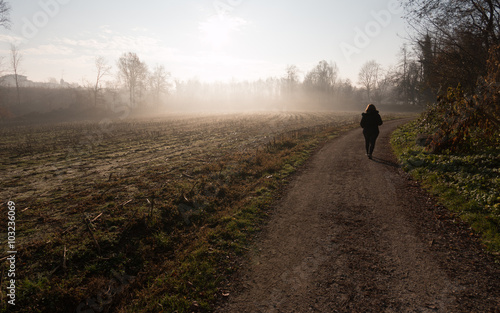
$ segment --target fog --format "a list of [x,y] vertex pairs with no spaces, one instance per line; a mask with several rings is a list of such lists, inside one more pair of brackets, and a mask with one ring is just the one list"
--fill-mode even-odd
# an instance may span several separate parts
[[[160,65],[150,71],[134,52],[123,55],[118,64],[118,72],[110,76],[107,81],[97,75],[96,81],[83,84],[70,84],[62,80],[51,79],[47,82],[35,82],[22,75],[17,75],[17,85],[15,75],[6,75],[0,78],[0,118],[3,123],[20,121],[37,122],[55,122],[85,120],[94,120],[121,115],[126,111],[128,117],[143,116],[154,116],[179,112],[233,112],[266,111],[278,112],[291,111],[362,111],[368,102],[395,111],[415,111],[422,107],[422,100],[415,97],[411,98],[401,92],[397,69],[385,72],[374,60],[366,63],[365,67],[360,71],[360,80],[363,84],[363,71],[379,72],[376,80],[364,82],[364,87],[355,86],[349,79],[343,79],[336,64],[322,60],[313,68],[305,71],[291,65],[284,69],[282,77],[270,77],[253,81],[203,82],[195,78],[187,80],[177,80]],[[133,60],[143,72],[134,77],[128,77],[131,68],[121,68],[120,61],[130,67]],[[97,66],[101,66],[100,70],[110,71],[112,67],[105,63],[97,64],[103,59],[96,59]]]

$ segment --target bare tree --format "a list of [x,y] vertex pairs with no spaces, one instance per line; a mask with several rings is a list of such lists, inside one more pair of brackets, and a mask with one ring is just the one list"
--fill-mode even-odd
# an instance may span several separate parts
[[285,83],[286,92],[290,95],[292,95],[293,94],[295,89],[299,82],[299,72],[300,72],[297,66],[295,65],[288,65],[286,68],[286,72],[284,78],[283,76],[283,80]]
[[284,79],[286,83],[287,92],[290,94],[293,94],[295,88],[299,81],[299,72],[300,72],[297,66],[295,65],[288,65],[286,68],[286,73]]
[[459,38],[458,34],[464,32],[473,34],[481,38],[487,49],[498,42],[500,35],[500,1],[495,0],[412,0],[406,0],[402,2],[407,11],[406,18],[417,31],[423,36],[427,34],[437,35],[443,39],[454,43],[456,48],[460,49],[462,47],[458,40]]
[[171,75],[165,69],[164,65],[156,65],[153,71],[149,77],[149,84],[155,100],[156,105],[160,105],[160,98],[161,94],[168,94],[168,90],[170,86],[169,80]]
[[107,96],[107,97],[111,99],[111,103],[113,109],[114,108],[118,105],[119,101],[119,96],[120,82],[116,80],[109,80],[105,82],[105,92]]
[[94,106],[97,106],[99,93],[101,89],[102,78],[110,73],[112,67],[108,65],[106,60],[103,56],[99,56],[95,58],[96,75],[96,79],[94,87],[93,85]]
[[[283,78],[282,79],[282,90],[285,97],[289,97],[291,99],[294,97],[296,89],[299,83],[299,70],[297,66],[295,65],[288,65],[286,68],[286,72]],[[282,110],[285,111],[286,109],[286,105],[288,101],[283,101],[282,106]]]
[[129,92],[129,100],[131,106],[135,106],[136,102],[137,95],[141,86],[146,78],[148,72],[146,64],[141,61],[140,60],[136,53],[129,52],[123,54],[119,59],[117,64],[119,69],[118,76],[124,83]]
[[17,47],[13,44],[11,44],[11,67],[14,74],[15,81],[17,94],[17,102],[20,107],[20,89],[18,76],[19,74],[20,68],[19,66],[22,59],[22,56]]
[[459,84],[468,92],[474,91],[478,77],[487,75],[487,61],[490,49],[500,45],[500,0],[403,0],[402,2],[407,11],[405,15],[409,25],[414,28],[414,43],[421,48],[424,69],[423,73],[425,83],[431,82],[434,89],[432,93],[437,93],[441,86],[443,91],[448,87],[455,87]]
[[10,16],[9,18],[10,12],[10,5],[4,0],[0,0],[0,26],[5,28],[9,28],[10,26]]
[[309,89],[316,92],[320,92],[324,95],[328,97],[334,91],[337,80],[338,74],[338,66],[334,63],[329,63],[323,60],[318,63],[318,65],[314,68],[305,76],[304,81],[304,85]]
[[428,93],[428,89],[425,83],[425,77],[424,73],[426,69],[426,63],[422,57],[413,53],[409,52],[406,45],[404,45],[401,50],[399,56],[399,61],[396,67],[388,70],[385,77],[379,85],[382,90],[384,81],[389,83],[389,86],[392,87],[392,92],[395,100],[400,101],[406,105],[420,105],[425,102]]
[[372,102],[372,91],[376,90],[377,86],[378,86],[379,76],[381,69],[381,65],[374,60],[372,60],[365,63],[362,67],[358,75],[359,83],[365,88],[367,93],[368,101]]

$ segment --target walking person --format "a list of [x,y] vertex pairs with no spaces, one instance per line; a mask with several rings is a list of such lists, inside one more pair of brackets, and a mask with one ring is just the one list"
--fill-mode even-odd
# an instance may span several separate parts
[[379,130],[378,126],[382,125],[383,123],[379,112],[373,104],[368,104],[368,105],[364,113],[362,113],[362,117],[360,125],[363,129],[363,134],[365,139],[365,143],[366,153],[368,158],[372,159],[372,156],[376,141],[379,134]]

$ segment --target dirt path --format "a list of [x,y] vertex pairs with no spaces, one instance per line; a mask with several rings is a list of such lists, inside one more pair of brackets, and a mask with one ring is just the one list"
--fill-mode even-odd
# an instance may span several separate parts
[[364,146],[361,130],[351,131],[324,146],[294,179],[277,207],[245,264],[232,285],[231,295],[217,312],[419,312],[500,312],[500,265],[494,263],[493,258],[483,253],[480,246],[464,225],[453,223],[452,218],[398,169],[388,143],[390,134],[401,121],[394,121],[383,124],[372,161],[363,154]]

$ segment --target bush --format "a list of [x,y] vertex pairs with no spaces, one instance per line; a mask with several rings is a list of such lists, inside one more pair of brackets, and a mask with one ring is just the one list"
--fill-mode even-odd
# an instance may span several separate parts
[[449,88],[446,95],[438,97],[438,101],[429,107],[422,117],[420,126],[424,128],[427,133],[431,134],[431,142],[427,149],[438,154],[444,151],[455,152],[468,152],[481,150],[500,144],[500,106],[499,102],[500,86],[497,82],[500,78],[499,46],[490,51],[490,59],[488,63],[488,77],[478,79],[475,94],[469,95],[465,93],[460,85],[455,88]]

